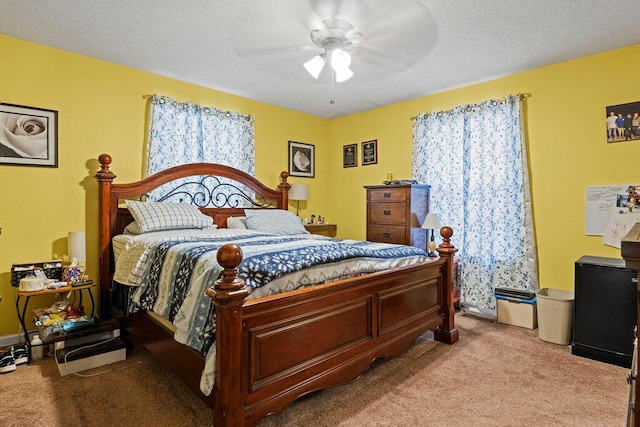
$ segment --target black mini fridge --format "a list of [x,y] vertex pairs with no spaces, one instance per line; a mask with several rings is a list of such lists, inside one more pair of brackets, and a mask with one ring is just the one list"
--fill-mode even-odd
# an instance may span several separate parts
[[637,316],[637,295],[635,279],[638,273],[626,268],[624,260],[591,256],[583,256],[575,264],[575,306],[573,326],[572,354],[629,368],[632,362]]

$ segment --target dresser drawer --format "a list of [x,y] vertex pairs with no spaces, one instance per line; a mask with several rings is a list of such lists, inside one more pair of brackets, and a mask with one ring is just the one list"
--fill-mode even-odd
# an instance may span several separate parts
[[367,240],[377,242],[400,244],[405,244],[406,239],[405,230],[406,232],[405,226],[398,225],[369,224],[367,228]]
[[407,202],[407,190],[403,188],[379,188],[377,189],[370,189],[368,192],[369,202]]
[[371,203],[369,206],[369,222],[380,223],[387,223],[404,225],[406,220],[406,204],[402,203]]

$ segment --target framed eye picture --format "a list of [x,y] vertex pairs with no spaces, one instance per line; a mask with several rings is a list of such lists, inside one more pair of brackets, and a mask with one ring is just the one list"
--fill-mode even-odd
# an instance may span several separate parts
[[351,144],[343,146],[343,168],[353,167],[357,167],[357,144]]
[[310,177],[315,177],[315,149],[314,145],[291,141],[289,141],[289,176]]
[[377,144],[377,140],[372,140],[370,141],[362,142],[362,165],[370,165],[378,163]]
[[57,138],[57,111],[9,104],[0,103],[0,128],[5,132],[0,132],[0,165],[14,165],[58,167]]

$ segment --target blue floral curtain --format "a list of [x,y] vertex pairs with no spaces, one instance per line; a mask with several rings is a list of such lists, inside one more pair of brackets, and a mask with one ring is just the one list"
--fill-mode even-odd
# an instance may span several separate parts
[[[165,96],[153,95],[150,99],[149,118],[148,155],[146,174],[149,175],[176,165],[203,162],[224,164],[241,170],[255,177],[255,157],[254,120],[252,116],[196,105],[189,102],[182,103]],[[160,199],[170,189],[165,185],[148,196],[152,200]]]
[[414,123],[413,134],[413,179],[431,186],[430,211],[438,213],[443,224],[451,226],[454,231],[453,242],[459,250],[457,256],[460,261],[460,298],[465,305],[489,312],[496,309],[494,289],[500,287],[534,291],[538,290],[537,259],[533,228],[527,159],[522,127],[520,95],[512,95],[500,100],[490,100],[477,104],[460,106],[451,110],[418,115]]

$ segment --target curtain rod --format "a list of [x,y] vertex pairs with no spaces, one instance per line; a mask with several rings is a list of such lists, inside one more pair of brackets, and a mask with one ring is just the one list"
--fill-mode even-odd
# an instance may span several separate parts
[[[530,93],[522,93],[517,95],[521,96],[519,97],[524,100],[532,96]],[[408,118],[411,120],[409,121],[413,121],[419,116],[412,116]]]
[[[243,114],[238,112],[224,111],[217,109],[217,107],[212,107],[210,108],[214,108],[219,111],[228,115],[232,114],[236,114],[241,117],[247,119],[245,120],[249,120],[253,117],[249,114]],[[150,99],[156,96],[161,96],[163,95],[151,94],[146,94],[141,96],[144,99]],[[180,101],[175,101],[178,102]]]

